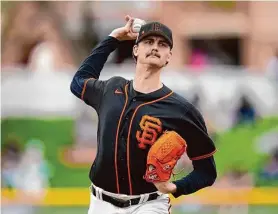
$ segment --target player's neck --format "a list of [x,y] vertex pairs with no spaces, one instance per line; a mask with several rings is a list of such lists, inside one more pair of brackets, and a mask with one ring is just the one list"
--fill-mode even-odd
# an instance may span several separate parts
[[160,77],[161,69],[155,69],[157,68],[152,69],[148,67],[142,66],[137,66],[136,68],[135,79],[134,77],[133,88],[137,91],[143,93],[150,93],[159,89],[163,87],[163,85],[160,79]]

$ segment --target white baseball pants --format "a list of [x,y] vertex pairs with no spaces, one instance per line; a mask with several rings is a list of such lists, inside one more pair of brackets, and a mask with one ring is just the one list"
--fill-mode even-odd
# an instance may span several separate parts
[[[170,208],[171,208],[169,195],[167,194],[163,194],[161,193],[159,197],[157,199],[145,202],[143,201],[147,200],[148,194],[141,195],[137,196],[129,196],[120,194],[116,194],[105,191],[102,189],[95,186],[94,186],[96,190],[96,196],[93,195],[91,191],[90,196],[90,204],[88,212],[88,214],[170,214]],[[102,200],[102,194],[104,194],[121,199],[129,200],[130,199],[137,197],[141,197],[140,203],[138,205],[134,205],[126,208],[122,208],[115,206],[112,204]]]

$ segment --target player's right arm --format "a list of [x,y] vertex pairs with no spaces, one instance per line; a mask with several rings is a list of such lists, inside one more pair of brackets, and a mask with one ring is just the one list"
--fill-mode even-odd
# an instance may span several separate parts
[[99,106],[100,101],[102,97],[106,81],[99,80],[100,73],[104,66],[106,62],[108,57],[119,45],[120,41],[127,40],[132,40],[136,39],[137,35],[131,31],[132,25],[134,19],[129,16],[126,16],[127,23],[124,27],[118,28],[112,31],[112,33],[99,44],[95,47],[89,56],[84,60],[74,76],[70,86],[71,92],[76,96],[81,99],[86,103],[91,106],[97,110]]
[[118,47],[119,42],[116,38],[109,36],[100,43],[95,47],[91,53],[82,63],[74,76],[70,86],[71,92],[77,97],[85,101],[84,102],[93,107],[96,108],[102,95],[102,93],[105,83],[105,81],[98,80],[102,69],[110,53],[114,51]]

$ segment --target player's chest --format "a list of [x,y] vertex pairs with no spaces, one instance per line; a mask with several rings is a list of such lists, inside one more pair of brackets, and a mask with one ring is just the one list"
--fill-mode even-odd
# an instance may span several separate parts
[[179,112],[172,106],[167,104],[166,100],[159,102],[150,102],[143,101],[135,98],[131,98],[127,100],[116,100],[109,105],[103,113],[105,120],[101,120],[114,126],[119,128],[118,129],[119,136],[124,136],[125,139],[132,141],[136,141],[139,143],[139,147],[144,148],[148,145],[152,145],[164,131],[169,130],[174,130],[179,126],[178,121],[181,116]]
[[128,129],[128,133],[130,133],[130,141],[136,141],[140,144],[138,146],[143,149],[154,144],[157,139],[167,130],[176,130],[179,118],[175,111],[171,111],[168,106],[161,105],[159,104],[152,104],[140,107],[131,112],[132,117],[128,117],[127,124],[129,124]]

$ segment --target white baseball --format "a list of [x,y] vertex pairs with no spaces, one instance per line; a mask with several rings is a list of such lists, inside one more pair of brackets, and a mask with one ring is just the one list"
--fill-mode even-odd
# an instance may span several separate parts
[[146,24],[146,22],[145,21],[141,19],[135,18],[133,22],[132,28],[132,32],[137,33],[139,32],[142,25]]

